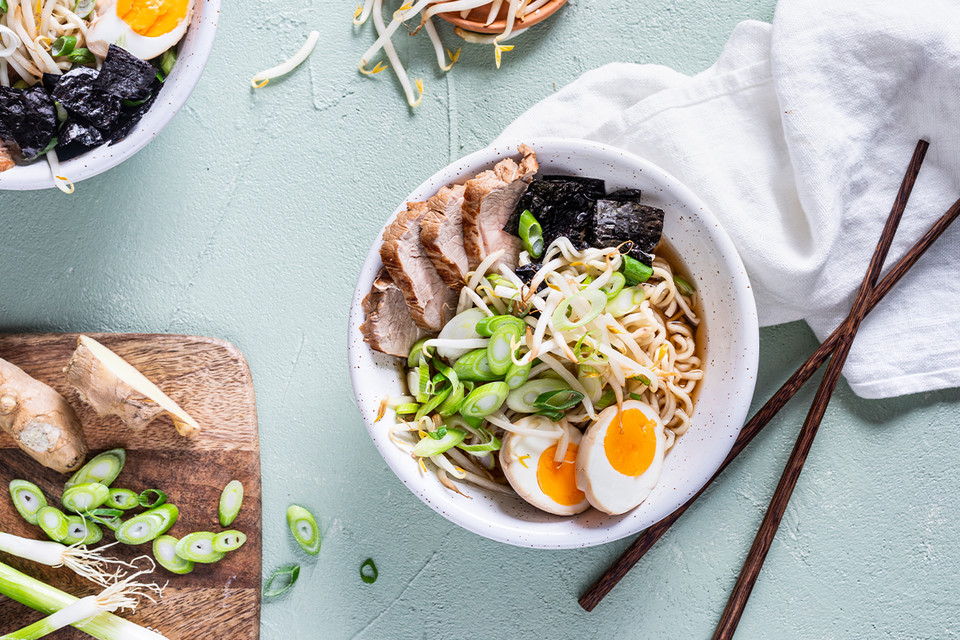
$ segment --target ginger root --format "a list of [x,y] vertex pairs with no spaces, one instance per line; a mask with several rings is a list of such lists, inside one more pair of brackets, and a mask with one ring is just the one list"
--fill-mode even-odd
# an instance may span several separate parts
[[65,473],[76,471],[84,462],[88,449],[78,417],[64,398],[51,387],[33,378],[13,364],[0,359],[0,427],[12,436],[20,448],[44,466]]
[[138,370],[112,351],[88,336],[80,336],[77,347],[65,371],[68,382],[76,389],[82,401],[88,404],[101,416],[113,415],[118,417],[129,429],[140,431],[161,414],[169,414],[178,432],[185,437],[194,437],[200,433],[200,425],[153,383]]

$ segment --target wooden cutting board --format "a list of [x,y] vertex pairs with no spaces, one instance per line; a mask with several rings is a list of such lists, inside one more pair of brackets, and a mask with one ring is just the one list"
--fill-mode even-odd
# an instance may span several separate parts
[[[117,418],[99,418],[67,385],[62,371],[76,346],[78,334],[0,334],[0,356],[59,391],[76,410],[84,428],[91,454],[119,446],[127,449],[127,465],[112,486],[140,491],[154,487],[165,491],[181,515],[169,534],[179,538],[193,531],[221,531],[217,514],[220,491],[232,478],[242,481],[245,491],[243,507],[232,527],[247,534],[247,544],[214,565],[197,565],[192,574],[176,576],[157,566],[156,582],[170,581],[159,604],[144,601],[134,615],[123,615],[142,625],[152,627],[172,640],[219,639],[243,640],[259,638],[261,567],[261,487],[258,431],[254,391],[250,371],[241,352],[229,342],[205,337],[138,334],[89,334],[139,369],[197,420],[203,431],[195,441],[179,437],[168,417],[159,418],[137,435],[128,431]],[[7,488],[11,479],[22,478],[40,485],[50,504],[58,507],[66,476],[45,468],[20,451],[8,435],[0,431],[0,531],[45,540],[43,532],[23,521],[13,506]],[[97,593],[99,588],[66,570],[50,568],[0,554],[1,561],[78,597]],[[43,616],[0,595],[0,635],[19,628]],[[133,547],[115,545],[109,552],[126,560],[153,552],[150,544]],[[90,638],[73,628],[48,636],[62,640]],[[112,533],[105,529],[104,543],[113,541]]]

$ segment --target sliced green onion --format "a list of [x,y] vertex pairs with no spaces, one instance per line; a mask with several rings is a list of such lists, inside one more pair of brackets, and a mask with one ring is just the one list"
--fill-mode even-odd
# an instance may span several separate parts
[[148,509],[152,509],[160,506],[167,502],[167,495],[165,492],[155,489],[149,489],[142,492],[138,497],[138,502],[139,506]]
[[446,400],[437,408],[437,413],[442,417],[448,417],[454,415],[459,412],[466,394],[464,384],[458,381],[454,386]]
[[510,325],[515,327],[520,334],[525,330],[526,324],[519,318],[509,315],[495,315],[485,317],[478,322],[476,326],[476,332],[481,336],[486,337],[490,337],[500,328],[505,325]]
[[69,531],[69,524],[68,517],[58,509],[54,507],[47,506],[40,509],[37,514],[39,526],[50,539],[59,542],[63,541],[68,535]]
[[179,575],[190,574],[194,569],[194,563],[188,560],[182,558],[176,554],[176,544],[180,541],[176,538],[168,535],[164,535],[157,538],[153,541],[153,554],[158,563],[163,567],[172,573]]
[[159,68],[165,77],[169,75],[173,69],[174,66],[177,59],[177,54],[175,48],[170,48],[161,55],[159,63]]
[[0,13],[5,13],[8,11],[8,7],[7,0],[0,0]]
[[[263,592],[263,597],[276,597],[281,595],[287,591],[296,583],[299,576],[300,569],[300,565],[286,565],[276,570],[270,577],[264,585]],[[274,582],[280,579],[280,584],[274,587]]]
[[533,404],[540,409],[563,411],[570,409],[581,403],[584,397],[584,393],[569,389],[547,391],[539,395]]
[[530,210],[523,210],[519,220],[518,232],[524,248],[532,258],[536,259],[542,255],[544,247],[543,234],[542,227]]
[[639,394],[632,392],[631,391],[628,395],[631,399],[643,402],[643,397]]
[[360,575],[363,582],[367,584],[373,584],[378,578],[378,570],[372,558],[369,558],[363,562],[360,567]]
[[139,495],[135,492],[128,489],[117,488],[115,489],[110,489],[108,498],[104,504],[111,509],[122,510],[130,510],[139,506]]
[[218,509],[218,518],[221,526],[226,527],[231,525],[237,517],[242,505],[244,494],[244,489],[242,483],[237,480],[233,480],[226,485],[221,494]]
[[167,503],[138,515],[126,521],[116,532],[116,540],[128,545],[137,545],[149,542],[166,533],[175,523],[179,515],[179,511],[175,505]]
[[462,420],[470,427],[474,429],[479,429],[484,422],[484,418],[480,417],[466,416],[462,414],[454,417],[454,420],[458,419]]
[[512,363],[512,356],[514,345],[519,341],[522,331],[514,324],[503,324],[495,330],[487,347],[487,361],[491,372],[499,376],[504,376]]
[[510,392],[506,399],[506,404],[509,409],[517,412],[533,414],[539,412],[540,408],[535,404],[538,397],[546,392],[560,390],[566,390],[570,387],[565,381],[552,378],[538,378],[529,381]]
[[595,368],[589,365],[579,365],[577,377],[582,386],[586,389],[587,395],[595,405],[599,400],[603,392],[603,379]]
[[645,291],[640,287],[626,287],[616,297],[608,301],[605,307],[604,311],[610,314],[616,318],[621,317],[633,311],[642,303],[645,298]]
[[424,416],[430,413],[446,400],[451,393],[452,389],[448,387],[431,398],[419,408],[415,417],[417,421]]
[[77,48],[68,56],[68,60],[76,64],[90,64],[95,62],[95,56],[88,48]]
[[66,56],[73,52],[77,43],[77,38],[74,36],[59,36],[53,43],[51,47],[50,53],[52,57]]
[[429,365],[425,360],[418,365],[418,377],[417,375],[418,385],[416,389],[411,390],[415,395],[418,402],[423,403],[427,402],[431,394],[430,383],[430,370]]
[[441,436],[437,439],[432,436],[434,432],[428,433],[428,437],[421,439],[413,449],[413,454],[418,457],[431,457],[442,453],[460,444],[466,437],[466,432],[460,429],[454,428],[443,428],[444,430]]
[[47,506],[47,501],[39,487],[33,483],[23,480],[15,479],[10,482],[9,488],[12,500],[15,507],[19,513],[29,524],[38,525],[38,512],[43,508]]
[[626,280],[626,284],[630,286],[634,286],[647,281],[653,274],[653,268],[635,259],[628,255],[622,255],[622,263],[621,270]]
[[299,505],[291,505],[287,510],[286,516],[288,525],[292,535],[300,547],[307,553],[314,556],[319,553],[321,546],[321,536],[316,520],[312,513]]
[[74,545],[78,544],[89,545],[98,543],[103,537],[102,531],[95,523],[86,521],[82,516],[71,516],[67,518],[68,522],[68,532],[66,537],[61,542],[66,545]]
[[556,423],[560,422],[564,418],[565,414],[564,412],[556,409],[546,408],[541,408],[536,415],[544,416],[549,420]]
[[692,284],[680,275],[674,275],[673,278],[675,284],[680,293],[687,296],[691,296],[695,294],[696,290]]
[[121,99],[121,105],[125,107],[136,107],[145,104],[151,97],[152,93],[148,93],[146,97],[139,99],[134,100],[126,99]]
[[[476,329],[477,323],[487,316],[483,311],[477,308],[470,308],[458,314],[443,326],[438,336],[440,340],[464,340],[481,338]],[[437,355],[452,361],[457,360],[469,351],[469,349],[450,347],[437,347]]]
[[181,539],[176,543],[175,548],[176,555],[185,560],[195,563],[210,564],[218,562],[224,558],[225,554],[214,549],[214,542],[216,534],[204,531],[191,533]]
[[115,532],[123,524],[120,518],[123,514],[122,510],[111,508],[98,508],[83,514],[83,517],[108,528]]
[[505,375],[504,380],[510,389],[516,389],[525,383],[528,379],[533,364],[529,362],[523,365],[518,365],[512,362]]
[[124,467],[126,460],[126,453],[124,449],[118,448],[102,452],[93,458],[82,467],[67,481],[65,488],[68,489],[77,485],[91,483],[98,483],[108,487],[113,483]]
[[83,513],[99,507],[109,498],[109,488],[98,482],[91,482],[83,484],[76,485],[65,490],[60,501],[66,509],[75,513]]
[[621,272],[617,271],[612,273],[610,278],[606,284],[600,287],[600,288],[606,295],[608,299],[614,298],[624,287],[626,283],[626,278]]
[[213,546],[216,551],[223,553],[228,553],[240,548],[245,542],[247,538],[242,532],[235,530],[231,530],[217,534],[213,542]]
[[461,415],[467,417],[482,418],[495,412],[501,407],[510,391],[506,383],[502,382],[490,382],[474,389],[465,399],[460,411]]
[[651,382],[646,376],[640,375],[636,376],[634,376],[633,379],[638,381],[647,386],[651,386]]
[[596,403],[594,403],[595,409],[603,409],[615,403],[616,399],[615,392],[611,389],[607,389]]
[[481,382],[497,380],[499,377],[491,371],[488,359],[488,352],[486,348],[481,348],[469,352],[457,360],[454,365],[454,370],[460,380]]
[[83,19],[87,18],[92,12],[95,6],[95,0],[77,0],[73,12],[79,17]]
[[[565,331],[581,327],[597,318],[602,313],[607,302],[607,295],[602,290],[592,290],[577,293],[565,299],[558,305],[551,318],[554,328],[559,331]],[[574,303],[582,300],[588,304],[588,310],[582,314],[578,311],[574,311]]]
[[457,445],[461,450],[475,455],[500,450],[502,445],[501,441],[485,428],[479,426],[478,430],[482,438],[484,438],[484,443],[467,445],[461,444]]
[[427,347],[427,354],[424,354],[423,345],[430,337],[424,337],[417,341],[410,350],[407,361],[407,366],[410,368],[416,368],[422,363],[427,362],[433,353],[434,347]]
[[417,403],[405,403],[398,405],[395,409],[395,413],[398,415],[402,415],[415,414],[419,409],[420,405]]

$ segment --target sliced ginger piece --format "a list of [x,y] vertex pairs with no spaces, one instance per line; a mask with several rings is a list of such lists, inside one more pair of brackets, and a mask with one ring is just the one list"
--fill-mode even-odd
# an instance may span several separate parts
[[76,390],[83,401],[90,405],[100,416],[113,415],[119,417],[129,429],[140,431],[161,414],[167,414],[171,417],[178,432],[185,437],[196,437],[200,431],[200,426],[194,419],[138,370],[119,356],[89,336],[81,335],[78,340],[78,345],[65,371],[67,379]]

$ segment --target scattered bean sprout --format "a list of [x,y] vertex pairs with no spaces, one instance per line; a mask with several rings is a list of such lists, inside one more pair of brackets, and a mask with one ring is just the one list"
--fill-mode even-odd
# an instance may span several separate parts
[[281,64],[256,74],[251,80],[251,86],[255,89],[259,89],[267,85],[271,79],[279,78],[289,73],[295,69],[307,59],[314,49],[319,39],[319,31],[312,31],[301,49],[289,59]]

